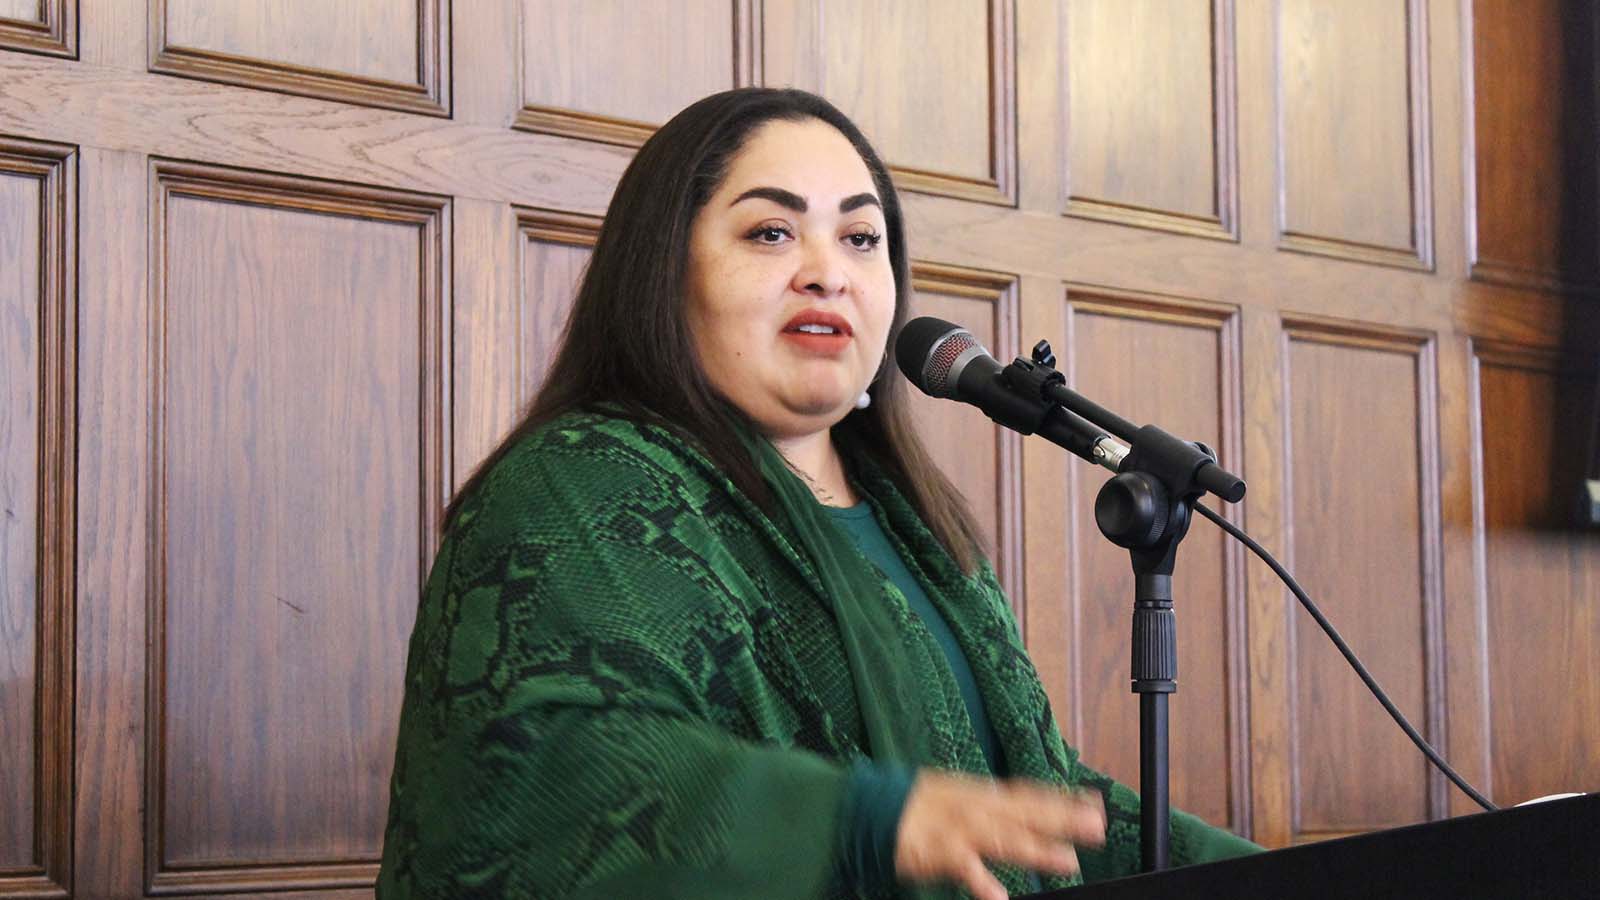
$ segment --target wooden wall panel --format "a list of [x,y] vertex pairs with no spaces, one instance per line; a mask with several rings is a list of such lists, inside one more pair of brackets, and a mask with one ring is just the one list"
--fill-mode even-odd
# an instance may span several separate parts
[[449,115],[449,0],[367,0],[331,3],[314,0],[266,0],[221,4],[198,0],[150,0],[150,69],[154,71],[433,115]]
[[40,369],[42,347],[40,314],[44,305],[39,292],[43,203],[37,178],[0,170],[0,348],[0,472],[0,498],[6,527],[0,533],[0,799],[0,871],[32,865],[36,794],[33,781],[38,734],[35,715],[39,684],[37,650],[41,475],[45,465],[38,439],[42,423]]
[[1480,341],[1475,344],[1479,399],[1478,428],[1481,434],[1481,522],[1488,679],[1490,785],[1483,785],[1498,803],[1509,804],[1556,792],[1592,790],[1600,783],[1600,748],[1592,733],[1600,717],[1600,682],[1594,675],[1594,661],[1600,658],[1600,591],[1600,533],[1575,527],[1575,502],[1584,476],[1586,427],[1594,410],[1594,356],[1565,360],[1552,353]]
[[1065,52],[1067,70],[1068,214],[1214,237],[1237,237],[1234,179],[1233,0],[1079,0],[1067,6]]
[[75,466],[73,417],[75,312],[71,288],[74,189],[71,148],[0,139],[0,895],[22,890],[51,893],[70,884],[73,687],[72,548]]
[[1473,277],[1501,283],[1546,287],[1593,285],[1600,274],[1600,165],[1595,162],[1596,129],[1600,127],[1600,45],[1596,32],[1600,9],[1583,0],[1475,0],[1471,6],[1471,117],[1467,135],[1474,165],[1467,203]]
[[43,24],[46,13],[46,5],[36,0],[0,0],[0,19],[8,19],[23,23],[38,24]]
[[[1287,322],[1284,379],[1289,421],[1285,430],[1290,521],[1294,523],[1288,563],[1292,571],[1399,707],[1430,740],[1439,740],[1441,695],[1437,441],[1432,339],[1424,335],[1314,321]],[[1443,814],[1443,793],[1420,756],[1307,614],[1294,609],[1288,651],[1293,838],[1308,839],[1406,824]]]
[[579,286],[601,223],[598,217],[525,210],[518,213],[522,258],[519,300],[519,335],[516,370],[522,405],[531,401],[540,387],[560,341],[572,302]]
[[151,586],[152,658],[148,718],[149,871],[157,889],[229,889],[370,884],[380,850],[408,632],[433,550],[448,478],[444,361],[447,210],[444,201],[189,165],[157,163],[151,293],[159,305],[154,535],[155,579]]
[[[1069,345],[1065,366],[1075,390],[1136,423],[1156,422],[1176,435],[1210,444],[1228,468],[1239,469],[1239,395],[1236,311],[1219,305],[1074,287],[1068,289]],[[1174,804],[1219,824],[1247,831],[1246,710],[1244,706],[1242,557],[1209,522],[1197,521],[1180,549],[1173,591],[1179,634],[1179,690],[1171,701],[1171,790]],[[1128,554],[1102,537],[1093,516],[1094,499],[1109,474],[1063,453],[1071,496],[1066,552],[1071,552],[1070,601],[1077,639],[1068,651],[1072,665],[1069,739],[1083,751],[1086,761],[1131,786],[1139,785],[1138,701],[1129,684],[1133,579]]]
[[[991,423],[974,407],[926,396],[914,388],[910,390],[912,417],[935,461],[968,500],[992,554],[991,558],[1014,609],[1020,614],[1024,607],[1022,587],[1022,535],[1020,481],[1020,436]],[[998,359],[1010,361],[1018,353],[1018,286],[1013,276],[927,263],[913,265],[914,300],[911,316],[934,316],[966,327]],[[893,371],[888,377],[901,377]]]
[[768,1],[766,20],[775,27],[767,32],[768,84],[798,86],[827,96],[859,125],[893,169],[901,188],[1010,206],[1016,204],[1015,0],[961,0],[940,5],[938,16],[907,4]]
[[76,21],[78,0],[0,0],[0,47],[58,56],[76,57],[77,31]]
[[1278,22],[1281,194],[1281,247],[1416,268],[1431,268],[1426,7],[1424,0],[1353,0],[1334,4],[1317,0],[1280,0]]
[[[0,319],[0,371],[61,391],[32,397],[34,419],[64,422],[19,458],[17,402],[0,409],[0,480],[34,471],[36,513],[0,527],[10,581],[24,543],[72,600],[0,601],[0,682],[27,668],[22,701],[62,717],[0,749],[57,773],[24,800],[12,765],[0,762],[0,891],[119,897],[180,893],[363,897],[370,879],[399,652],[440,496],[500,435],[545,366],[595,222],[536,208],[601,214],[633,146],[683,103],[730,84],[792,84],[823,92],[866,125],[901,183],[912,247],[927,310],[967,320],[1005,357],[1040,335],[1060,341],[1080,385],[1168,427],[1204,429],[1215,415],[1252,488],[1240,519],[1307,578],[1422,727],[1501,800],[1594,784],[1596,614],[1592,539],[1549,524],[1565,490],[1537,452],[1484,423],[1553,431],[1582,407],[1583,385],[1551,351],[1595,347],[1596,113],[1597,5],[1587,0],[1209,0],[952,0],[936,4],[775,0],[561,3],[537,0],[209,3],[191,0],[0,0],[0,132],[52,140],[4,157],[2,230],[40,217],[39,260],[75,259],[70,184],[81,153],[83,253],[40,297],[84,298],[81,389],[67,318],[39,309],[36,341],[28,317]],[[1441,786],[1260,565],[1237,577],[1208,525],[1199,523],[1184,556],[1183,650],[1178,783],[1178,802],[1275,844],[1443,813]],[[935,444],[999,543],[999,566],[1017,601],[1027,571],[1029,643],[1067,730],[1100,765],[1132,780],[1125,666],[1126,562],[1097,556],[1085,513],[1092,470],[992,428],[975,410],[926,402]],[[1242,415],[1227,414],[1229,364],[1183,388],[1206,396],[1180,406],[1118,382],[1123,348],[1151,347],[1151,374],[1229,353],[1236,303]],[[297,573],[323,591],[302,615],[270,598],[268,567],[311,544],[354,545],[350,572],[407,557],[361,590],[342,588],[314,559]],[[317,427],[334,420],[411,427],[426,445],[376,446],[360,481],[347,472],[354,451]],[[286,377],[239,374],[288,358],[301,384],[359,370],[404,379],[284,392]],[[34,283],[15,238],[0,238],[0,284]],[[266,456],[290,430],[308,434],[294,479]],[[306,497],[311,490],[408,523],[337,517]],[[1244,683],[1233,666],[1240,590],[1250,611]],[[296,274],[271,252],[321,236]],[[27,453],[80,466],[69,476],[16,464]],[[171,226],[197,257],[163,269]],[[310,322],[324,329],[281,348],[266,335]],[[1437,639],[1441,584],[1450,588],[1448,648]],[[16,864],[22,831],[43,836],[35,860]],[[250,336],[229,348],[201,341],[230,327]],[[248,633],[235,658],[215,648],[234,629]],[[452,80],[452,12],[466,55]],[[325,629],[272,655],[311,621]],[[1304,319],[1309,309],[1368,327]],[[238,477],[202,496],[217,472]],[[189,531],[167,544],[160,522]]]
[[515,122],[520,128],[627,145],[638,145],[660,124],[684,107],[708,94],[759,81],[759,49],[756,0],[667,0],[642,4],[613,0],[576,4],[563,0],[522,0],[522,107]]

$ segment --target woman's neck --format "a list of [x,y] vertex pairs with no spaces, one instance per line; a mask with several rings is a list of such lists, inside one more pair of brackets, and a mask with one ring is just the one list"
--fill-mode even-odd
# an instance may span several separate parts
[[855,506],[857,500],[846,475],[841,458],[833,442],[829,430],[794,438],[773,438],[772,443],[794,471],[801,476],[818,500],[825,505],[839,507]]

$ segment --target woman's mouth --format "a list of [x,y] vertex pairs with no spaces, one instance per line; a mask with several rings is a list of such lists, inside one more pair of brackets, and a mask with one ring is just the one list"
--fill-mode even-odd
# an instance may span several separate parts
[[806,351],[823,355],[835,355],[843,351],[852,340],[852,330],[847,320],[835,314],[817,310],[806,310],[792,318],[784,327],[781,336],[793,346]]

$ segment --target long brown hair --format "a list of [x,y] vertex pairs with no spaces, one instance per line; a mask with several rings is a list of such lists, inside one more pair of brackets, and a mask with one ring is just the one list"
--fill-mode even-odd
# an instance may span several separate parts
[[[683,110],[648,138],[620,179],[571,310],[558,351],[541,388],[521,420],[461,488],[445,512],[445,523],[452,521],[464,497],[475,491],[486,473],[526,434],[562,414],[603,402],[630,418],[665,424],[694,442],[748,497],[770,510],[770,492],[731,425],[749,423],[740,411],[714,392],[700,367],[687,324],[686,276],[691,222],[722,182],[730,163],[755,129],[768,121],[818,119],[836,128],[850,141],[869,170],[882,206],[897,295],[890,338],[907,319],[911,289],[901,207],[886,168],[859,129],[840,111],[820,96],[793,89],[743,88],[708,96]],[[964,498],[934,465],[911,426],[907,409],[908,387],[886,356],[870,389],[873,401],[867,409],[853,411],[834,427],[834,436],[871,459],[891,478],[965,572],[973,571],[983,551]]]

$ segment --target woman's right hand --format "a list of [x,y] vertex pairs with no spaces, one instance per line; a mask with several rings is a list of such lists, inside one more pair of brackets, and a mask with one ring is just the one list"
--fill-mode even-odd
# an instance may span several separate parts
[[1007,900],[1006,889],[985,866],[985,860],[1018,865],[1031,870],[1067,875],[1079,870],[1075,845],[1101,846],[1107,825],[1100,796],[1025,779],[997,780],[925,769],[918,773],[903,808],[896,838],[895,867],[898,880],[918,882],[949,881],[958,883],[979,900]]

